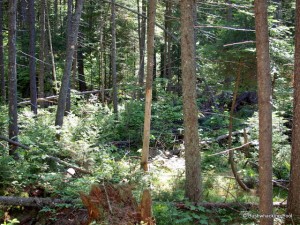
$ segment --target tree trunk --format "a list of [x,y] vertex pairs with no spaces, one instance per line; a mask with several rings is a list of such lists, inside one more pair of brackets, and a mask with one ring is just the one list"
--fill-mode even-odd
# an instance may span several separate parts
[[[18,141],[18,125],[17,102],[17,76],[16,65],[17,67],[16,60],[16,24],[17,4],[17,0],[9,0],[8,19],[9,28],[8,33],[8,50],[9,52],[8,57],[9,61],[8,74],[8,93],[9,99],[8,97],[9,109],[9,139],[16,141]],[[17,146],[10,144],[9,155],[13,155],[13,156],[17,157],[16,152]]]
[[113,103],[114,113],[116,116],[117,119],[118,117],[118,100],[117,91],[118,93],[117,86],[117,81],[116,62],[116,29],[115,12],[116,14],[115,5],[115,0],[111,0],[111,25],[112,39],[111,58],[112,73],[113,89]]
[[[73,0],[68,0],[67,3],[67,23],[67,32],[69,35],[72,31],[72,23],[73,5]],[[69,77],[69,86],[67,92],[66,105],[64,115],[67,116],[71,109],[71,80]],[[75,45],[75,48],[73,58],[76,53],[77,45]],[[67,43],[69,43],[69,36],[67,36]],[[72,60],[72,66],[74,63],[74,57]],[[71,74],[70,75],[71,77]]]
[[[240,64],[238,68],[238,70],[233,97],[230,114],[229,127],[228,144],[228,148],[231,149],[232,147],[232,142],[233,124],[233,120],[234,112],[237,96],[240,83],[241,75],[242,64]],[[230,163],[233,174],[237,182],[243,190],[247,191],[251,191],[250,190],[246,185],[240,178],[238,173],[234,159],[234,151],[230,151],[229,154],[229,163]],[[247,142],[243,143],[246,144]]]
[[[143,88],[144,84],[144,74],[145,56],[145,51],[146,33],[146,19],[147,18],[143,17],[138,21],[141,21],[140,25],[139,34],[139,68],[138,75],[139,85],[141,89]],[[142,1],[142,15],[146,16],[147,6],[147,1],[143,0]],[[142,91],[140,91],[139,94],[139,98],[143,97],[142,96]],[[139,18],[139,15],[138,16]]]
[[69,88],[70,78],[72,67],[73,57],[75,49],[75,47],[77,43],[78,32],[80,19],[82,11],[83,5],[83,1],[85,0],[77,0],[77,2],[75,12],[73,16],[72,17],[72,32],[68,34],[68,38],[67,39],[68,41],[67,46],[66,61],[64,69],[60,91],[59,95],[58,104],[56,115],[55,125],[58,126],[62,126],[63,124],[64,112],[65,112],[67,97],[67,93]]
[[37,94],[36,75],[36,70],[35,47],[36,32],[35,31],[35,10],[34,5],[35,1],[34,0],[28,0],[29,16],[28,20],[29,24],[29,33],[30,37],[29,48],[29,53],[30,57],[29,59],[30,79],[30,93],[31,105],[31,109],[34,114],[37,114]]
[[78,80],[79,87],[79,91],[86,91],[87,89],[86,80],[85,82],[84,65],[84,58],[82,48],[79,44],[78,49],[77,55],[78,69],[78,76],[79,82]]
[[[294,100],[293,105],[294,109],[293,114],[292,142],[291,162],[290,183],[287,204],[287,214],[293,214],[293,220],[294,224],[300,224],[300,197],[299,193],[300,187],[300,172],[299,174],[300,168],[300,26],[300,0],[296,0],[296,22],[295,27],[296,29],[295,38],[294,73]],[[287,222],[292,222],[288,220]]]
[[[45,71],[45,58],[46,60],[45,53],[46,33],[46,17],[45,13],[46,4],[45,0],[41,0],[40,7],[40,42],[39,59],[42,61],[39,61],[39,65],[38,82],[38,97],[40,98],[44,98],[45,94],[44,95],[44,91]],[[44,105],[42,102],[41,104],[42,108]]]
[[[56,74],[56,70],[54,54],[53,50],[52,41],[51,28],[50,24],[49,13],[47,13],[47,20],[48,36],[49,40],[50,54],[52,66],[52,74],[54,85],[53,90],[54,88],[54,94],[57,94],[58,92],[58,84]],[[47,5],[45,1],[45,8],[47,12]]]
[[186,171],[186,196],[192,201],[197,202],[201,201],[202,184],[200,162],[200,151],[198,129],[198,109],[196,103],[196,73],[195,50],[194,16],[196,4],[194,0],[180,0],[181,26],[181,50],[182,76],[183,102],[184,124],[184,132]]
[[5,83],[6,83],[5,79],[4,62],[4,56],[3,39],[3,0],[0,0],[0,104],[1,102],[5,103],[6,101],[6,87]]
[[149,153],[150,135],[151,115],[152,93],[153,74],[154,68],[154,37],[155,33],[154,29],[154,25],[156,13],[156,0],[151,0],[150,2],[149,0],[148,15],[147,40],[147,70],[146,85],[145,108],[144,122],[143,147],[142,154],[141,165],[144,170],[144,171],[148,171],[148,161]]
[[[256,40],[257,67],[258,85],[258,96],[259,118],[259,199],[260,197],[259,209],[260,215],[272,215],[272,205],[273,201],[272,196],[272,124],[272,107],[271,103],[272,99],[271,88],[270,63],[269,50],[269,42],[267,12],[267,0],[255,0],[255,18]],[[265,216],[260,219],[260,225],[268,225],[273,224],[273,218]]]

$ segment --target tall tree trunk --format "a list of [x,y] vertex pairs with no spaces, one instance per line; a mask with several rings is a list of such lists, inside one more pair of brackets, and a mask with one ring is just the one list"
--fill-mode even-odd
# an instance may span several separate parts
[[113,88],[113,104],[114,112],[116,116],[117,119],[118,115],[118,100],[117,91],[118,93],[117,86],[117,81],[116,62],[116,29],[115,12],[116,14],[115,5],[115,0],[111,0],[111,24],[112,40],[111,59],[112,72]]
[[[50,24],[49,13],[47,13],[47,20],[48,36],[49,40],[50,54],[52,66],[52,74],[54,85],[53,90],[54,88],[54,94],[57,94],[58,92],[58,84],[56,74],[56,70],[54,54],[53,50],[52,41],[51,28]],[[47,10],[47,3],[45,2],[46,5],[45,6],[46,12]]]
[[[8,33],[8,45],[9,53],[8,57],[9,61],[8,74],[8,93],[9,99],[8,97],[9,109],[9,139],[16,141],[18,140],[18,125],[17,102],[17,87],[16,54],[16,24],[17,4],[17,0],[9,0],[8,19],[9,28]],[[17,146],[15,145],[10,145],[9,155],[16,156],[16,152]]]
[[[295,31],[296,29],[295,38],[295,48],[294,63],[295,61],[294,68],[294,100],[293,105],[294,109],[293,114],[292,144],[291,161],[290,183],[287,204],[287,214],[293,214],[293,220],[294,224],[300,224],[300,197],[299,193],[300,187],[300,172],[299,174],[300,168],[300,0],[296,0],[296,16]],[[286,222],[291,222],[290,220]]]
[[6,89],[5,85],[6,81],[5,80],[4,63],[4,56],[3,39],[3,0],[0,0],[0,103],[3,102],[3,104],[6,100]]
[[[72,23],[73,5],[73,0],[68,0],[67,3],[67,32],[68,34],[72,32]],[[64,116],[65,114],[65,116],[70,112],[71,108],[71,79],[69,79],[69,86],[67,92],[66,104]],[[74,55],[76,54],[76,53],[77,45],[75,46]],[[67,43],[69,43],[69,36],[67,36]],[[73,61],[72,66],[74,63],[74,58]]]
[[[44,92],[45,72],[45,63],[46,59],[45,55],[46,35],[46,11],[46,0],[41,0],[40,7],[40,38],[39,59],[42,61],[39,61],[39,65],[38,82],[38,97],[40,98],[44,98],[45,96]],[[40,103],[43,108],[44,104],[42,103]]]
[[183,101],[184,125],[184,132],[186,171],[186,182],[185,195],[192,201],[197,202],[201,201],[202,184],[200,162],[200,151],[198,129],[198,109],[196,103],[196,73],[195,50],[194,14],[196,5],[194,0],[180,0],[181,26],[181,43],[182,77]]
[[[272,169],[272,107],[271,103],[272,99],[271,88],[270,62],[269,51],[269,41],[267,13],[267,0],[255,0],[255,18],[256,40],[257,69],[258,83],[258,96],[259,118],[259,199],[260,197],[259,209],[260,215],[272,215],[273,200]],[[268,225],[273,224],[273,218],[265,216],[260,219],[260,225]]]
[[82,48],[79,44],[78,49],[77,55],[78,69],[78,76],[79,82],[78,80],[79,87],[79,89],[82,93],[82,91],[86,91],[87,89],[86,81],[85,81],[84,64],[84,57],[82,49]]
[[[151,116],[152,93],[152,89],[154,66],[154,56],[155,50],[154,52],[155,44],[154,46],[155,28],[156,4],[156,0],[149,0],[148,11],[148,16],[147,39],[147,73],[146,84],[145,103],[144,126],[143,140],[143,144],[141,160],[141,166],[145,172],[148,172],[148,163],[150,140]],[[152,206],[151,193],[149,189],[144,189],[143,194],[141,205],[142,211],[141,209],[141,214],[142,220],[148,224],[152,224]]]
[[[232,139],[234,111],[236,103],[237,96],[240,83],[241,77],[242,64],[239,64],[238,71],[236,79],[235,87],[234,89],[232,103],[230,112],[229,125],[228,145],[228,149],[231,149],[232,147]],[[247,191],[251,191],[250,190],[247,186],[241,179],[238,173],[234,159],[234,151],[229,151],[229,162],[234,176],[237,182],[243,190]]]
[[67,93],[69,88],[70,78],[72,67],[73,57],[75,49],[75,47],[77,43],[78,32],[80,19],[82,11],[83,5],[84,0],[77,0],[77,2],[75,12],[73,16],[72,23],[72,32],[68,34],[68,39],[67,37],[68,43],[67,42],[66,61],[63,75],[58,101],[58,103],[56,115],[55,125],[60,126],[64,125],[63,124],[64,112],[65,112],[67,97]]
[[141,165],[144,170],[144,171],[148,171],[148,161],[149,153],[150,135],[151,115],[152,93],[153,76],[154,66],[154,39],[155,31],[154,31],[156,11],[156,0],[150,0],[149,3],[148,12],[148,16],[147,39],[147,71],[146,84],[145,109],[144,124],[143,145],[142,154]]
[[[145,52],[146,34],[146,18],[144,17],[138,20],[142,22],[140,22],[139,37],[139,68],[138,75],[139,85],[141,89],[143,88],[144,84],[144,78]],[[142,1],[142,15],[146,16],[147,6],[147,1],[143,0]],[[139,94],[139,98],[143,97],[142,96],[142,91],[140,91]]]
[[33,114],[37,114],[37,94],[36,75],[36,68],[35,49],[36,49],[35,44],[36,33],[35,30],[35,10],[34,5],[35,1],[33,0],[29,0],[28,2],[29,16],[28,20],[29,24],[29,33],[30,37],[29,48],[29,53],[30,57],[29,59],[30,79],[30,92],[31,106],[31,110],[35,113]]

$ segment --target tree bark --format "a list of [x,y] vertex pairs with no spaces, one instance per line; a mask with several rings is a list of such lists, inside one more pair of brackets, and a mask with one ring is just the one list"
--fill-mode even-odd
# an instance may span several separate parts
[[[8,33],[8,46],[9,52],[8,59],[9,57],[8,80],[8,91],[9,99],[8,97],[9,109],[9,138],[15,141],[18,141],[18,132],[19,134],[18,125],[17,100],[17,76],[16,65],[17,67],[16,60],[16,24],[17,4],[17,0],[9,0],[8,19],[9,28]],[[9,154],[11,155],[17,157],[16,150],[18,147],[12,144],[10,145]]]
[[156,0],[151,0],[149,3],[148,12],[148,16],[147,39],[147,73],[146,82],[145,105],[144,125],[143,144],[141,164],[141,165],[144,170],[144,171],[148,171],[148,162],[149,152],[150,138],[151,116],[152,93],[153,74],[154,66],[154,37],[155,33],[154,29],[154,25],[156,13]]
[[4,196],[0,196],[0,204],[3,205],[15,206],[34,207],[39,207],[41,208],[45,206],[55,207],[56,206],[59,204],[76,203],[74,202],[68,201],[60,199],[45,198],[27,197],[29,198],[20,197]]
[[195,0],[180,0],[181,26],[181,50],[182,76],[183,102],[184,124],[184,128],[185,136],[184,134],[185,150],[186,172],[186,180],[185,195],[192,201],[197,202],[201,201],[202,184],[200,162],[200,151],[198,129],[198,109],[196,103],[196,73],[195,50],[195,35],[194,26]]
[[[38,82],[38,97],[40,98],[44,98],[44,92],[45,72],[45,59],[46,59],[45,55],[46,35],[46,16],[45,12],[46,8],[46,0],[41,0],[40,7],[40,42],[39,59],[42,61],[39,61],[39,65]],[[42,102],[41,107],[45,106],[44,105]]]
[[259,220],[261,225],[269,225],[273,224],[273,217],[263,216],[265,215],[272,215],[273,196],[272,173],[272,107],[271,103],[272,99],[271,88],[270,63],[269,50],[269,40],[267,12],[267,0],[255,0],[255,18],[256,40],[257,69],[258,85],[258,96],[259,118],[259,196],[260,200],[259,207],[259,212],[263,217]]
[[80,91],[82,92],[87,90],[87,87],[85,79],[84,66],[84,59],[82,47],[79,44],[78,49],[77,56],[78,68],[79,90]]
[[35,26],[35,9],[34,5],[35,1],[33,0],[29,0],[28,2],[29,16],[28,20],[29,26],[29,33],[30,37],[29,46],[29,55],[32,57],[29,57],[29,61],[30,79],[30,93],[31,105],[31,109],[34,114],[37,114],[37,94],[36,75],[36,68],[35,49],[36,49],[35,44],[36,35]]
[[[139,35],[139,64],[138,79],[140,88],[142,89],[144,85],[144,78],[145,52],[146,34],[146,20],[147,2],[144,0],[142,0],[142,15],[144,15],[145,16],[141,18],[141,21],[139,18],[140,23]],[[140,91],[139,94],[139,98],[142,98],[142,91]],[[140,17],[138,14],[138,18]],[[138,8],[139,10],[139,5]]]
[[3,102],[3,103],[6,102],[6,82],[4,68],[4,56],[3,39],[3,0],[0,0],[0,103]]
[[[291,161],[290,183],[287,204],[287,214],[293,214],[293,220],[294,224],[300,224],[300,197],[299,193],[300,187],[300,172],[299,174],[300,168],[300,26],[300,0],[296,0],[296,7],[295,42],[294,68],[294,97],[293,108],[294,106],[293,115],[292,142]],[[287,223],[292,222],[289,220],[287,220]]]
[[82,11],[83,5],[84,0],[77,0],[77,2],[75,12],[73,16],[72,17],[72,32],[68,34],[68,43],[66,57],[66,61],[64,69],[64,74],[63,74],[61,86],[59,95],[58,104],[56,115],[55,125],[61,127],[63,124],[64,112],[65,112],[67,97],[67,93],[69,88],[70,78],[72,67],[73,57],[75,49],[75,47],[77,43],[78,32],[80,19]]
[[[228,146],[229,149],[233,148],[232,147],[232,142],[233,124],[233,119],[235,106],[238,92],[240,82],[242,65],[241,63],[238,68],[238,71],[235,85],[235,89],[233,94],[233,98],[231,107],[229,125]],[[237,182],[243,190],[247,191],[251,191],[250,190],[247,186],[240,178],[237,170],[236,165],[234,161],[234,151],[229,151],[229,160],[232,171],[235,178]]]
[[118,93],[117,86],[117,81],[116,62],[116,25],[115,16],[116,12],[115,7],[115,0],[111,0],[111,25],[112,39],[111,58],[112,73],[113,89],[113,103],[114,113],[117,119],[118,117],[118,100],[117,91]]

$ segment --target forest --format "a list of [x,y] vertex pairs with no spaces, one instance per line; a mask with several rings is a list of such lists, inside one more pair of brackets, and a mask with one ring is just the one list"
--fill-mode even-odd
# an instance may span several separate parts
[[300,0],[118,0],[0,0],[0,225],[45,225],[123,225],[190,225],[194,224],[211,225],[296,225],[300,223]]

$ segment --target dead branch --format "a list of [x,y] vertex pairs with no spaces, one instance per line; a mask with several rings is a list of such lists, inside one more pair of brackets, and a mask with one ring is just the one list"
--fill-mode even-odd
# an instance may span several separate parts
[[222,154],[226,154],[232,151],[239,150],[241,150],[245,147],[249,146],[252,142],[247,142],[249,143],[246,143],[240,146],[234,148],[228,149],[224,151],[209,155],[207,156],[213,156]]
[[0,139],[5,141],[11,144],[15,145],[24,149],[29,150],[30,148],[29,147],[18,142],[10,139],[4,136],[0,135]]
[[73,165],[70,163],[64,161],[56,157],[47,155],[47,158],[57,162],[68,167],[72,168],[77,171],[84,174],[92,174],[91,172],[81,168]]
[[[39,103],[42,102],[48,102],[55,103],[50,101],[52,100],[56,100],[58,97],[58,95],[52,95],[54,96],[50,96],[42,98],[38,98],[37,100]],[[91,91],[78,92],[76,91],[72,92],[72,94],[77,95],[94,94],[102,92],[102,90],[93,90]],[[30,104],[30,100],[26,100],[26,101],[19,102],[18,105],[21,105]],[[113,89],[104,89],[104,91],[110,91]]]
[[18,206],[37,207],[49,206],[53,207],[58,205],[57,204],[73,204],[76,202],[74,201],[68,201],[60,199],[44,198],[29,197],[27,198],[23,197],[5,196],[0,196],[0,205]]
[[195,26],[195,28],[210,28],[223,29],[230,30],[239,31],[254,32],[255,32],[255,30],[242,28],[231,27],[221,26],[205,25],[198,25],[200,26]]
[[[249,210],[258,209],[259,205],[256,203],[241,203],[237,202],[225,203],[216,203],[206,202],[202,203],[195,203],[191,205],[207,208],[209,209],[216,208],[221,208],[228,209],[237,208],[245,210]],[[175,206],[179,209],[191,210],[189,209],[191,208],[184,203],[180,202],[181,203],[175,203]],[[286,203],[278,202],[274,202],[273,205],[273,207],[281,208],[285,208],[286,207]],[[197,210],[196,208],[195,210]]]

